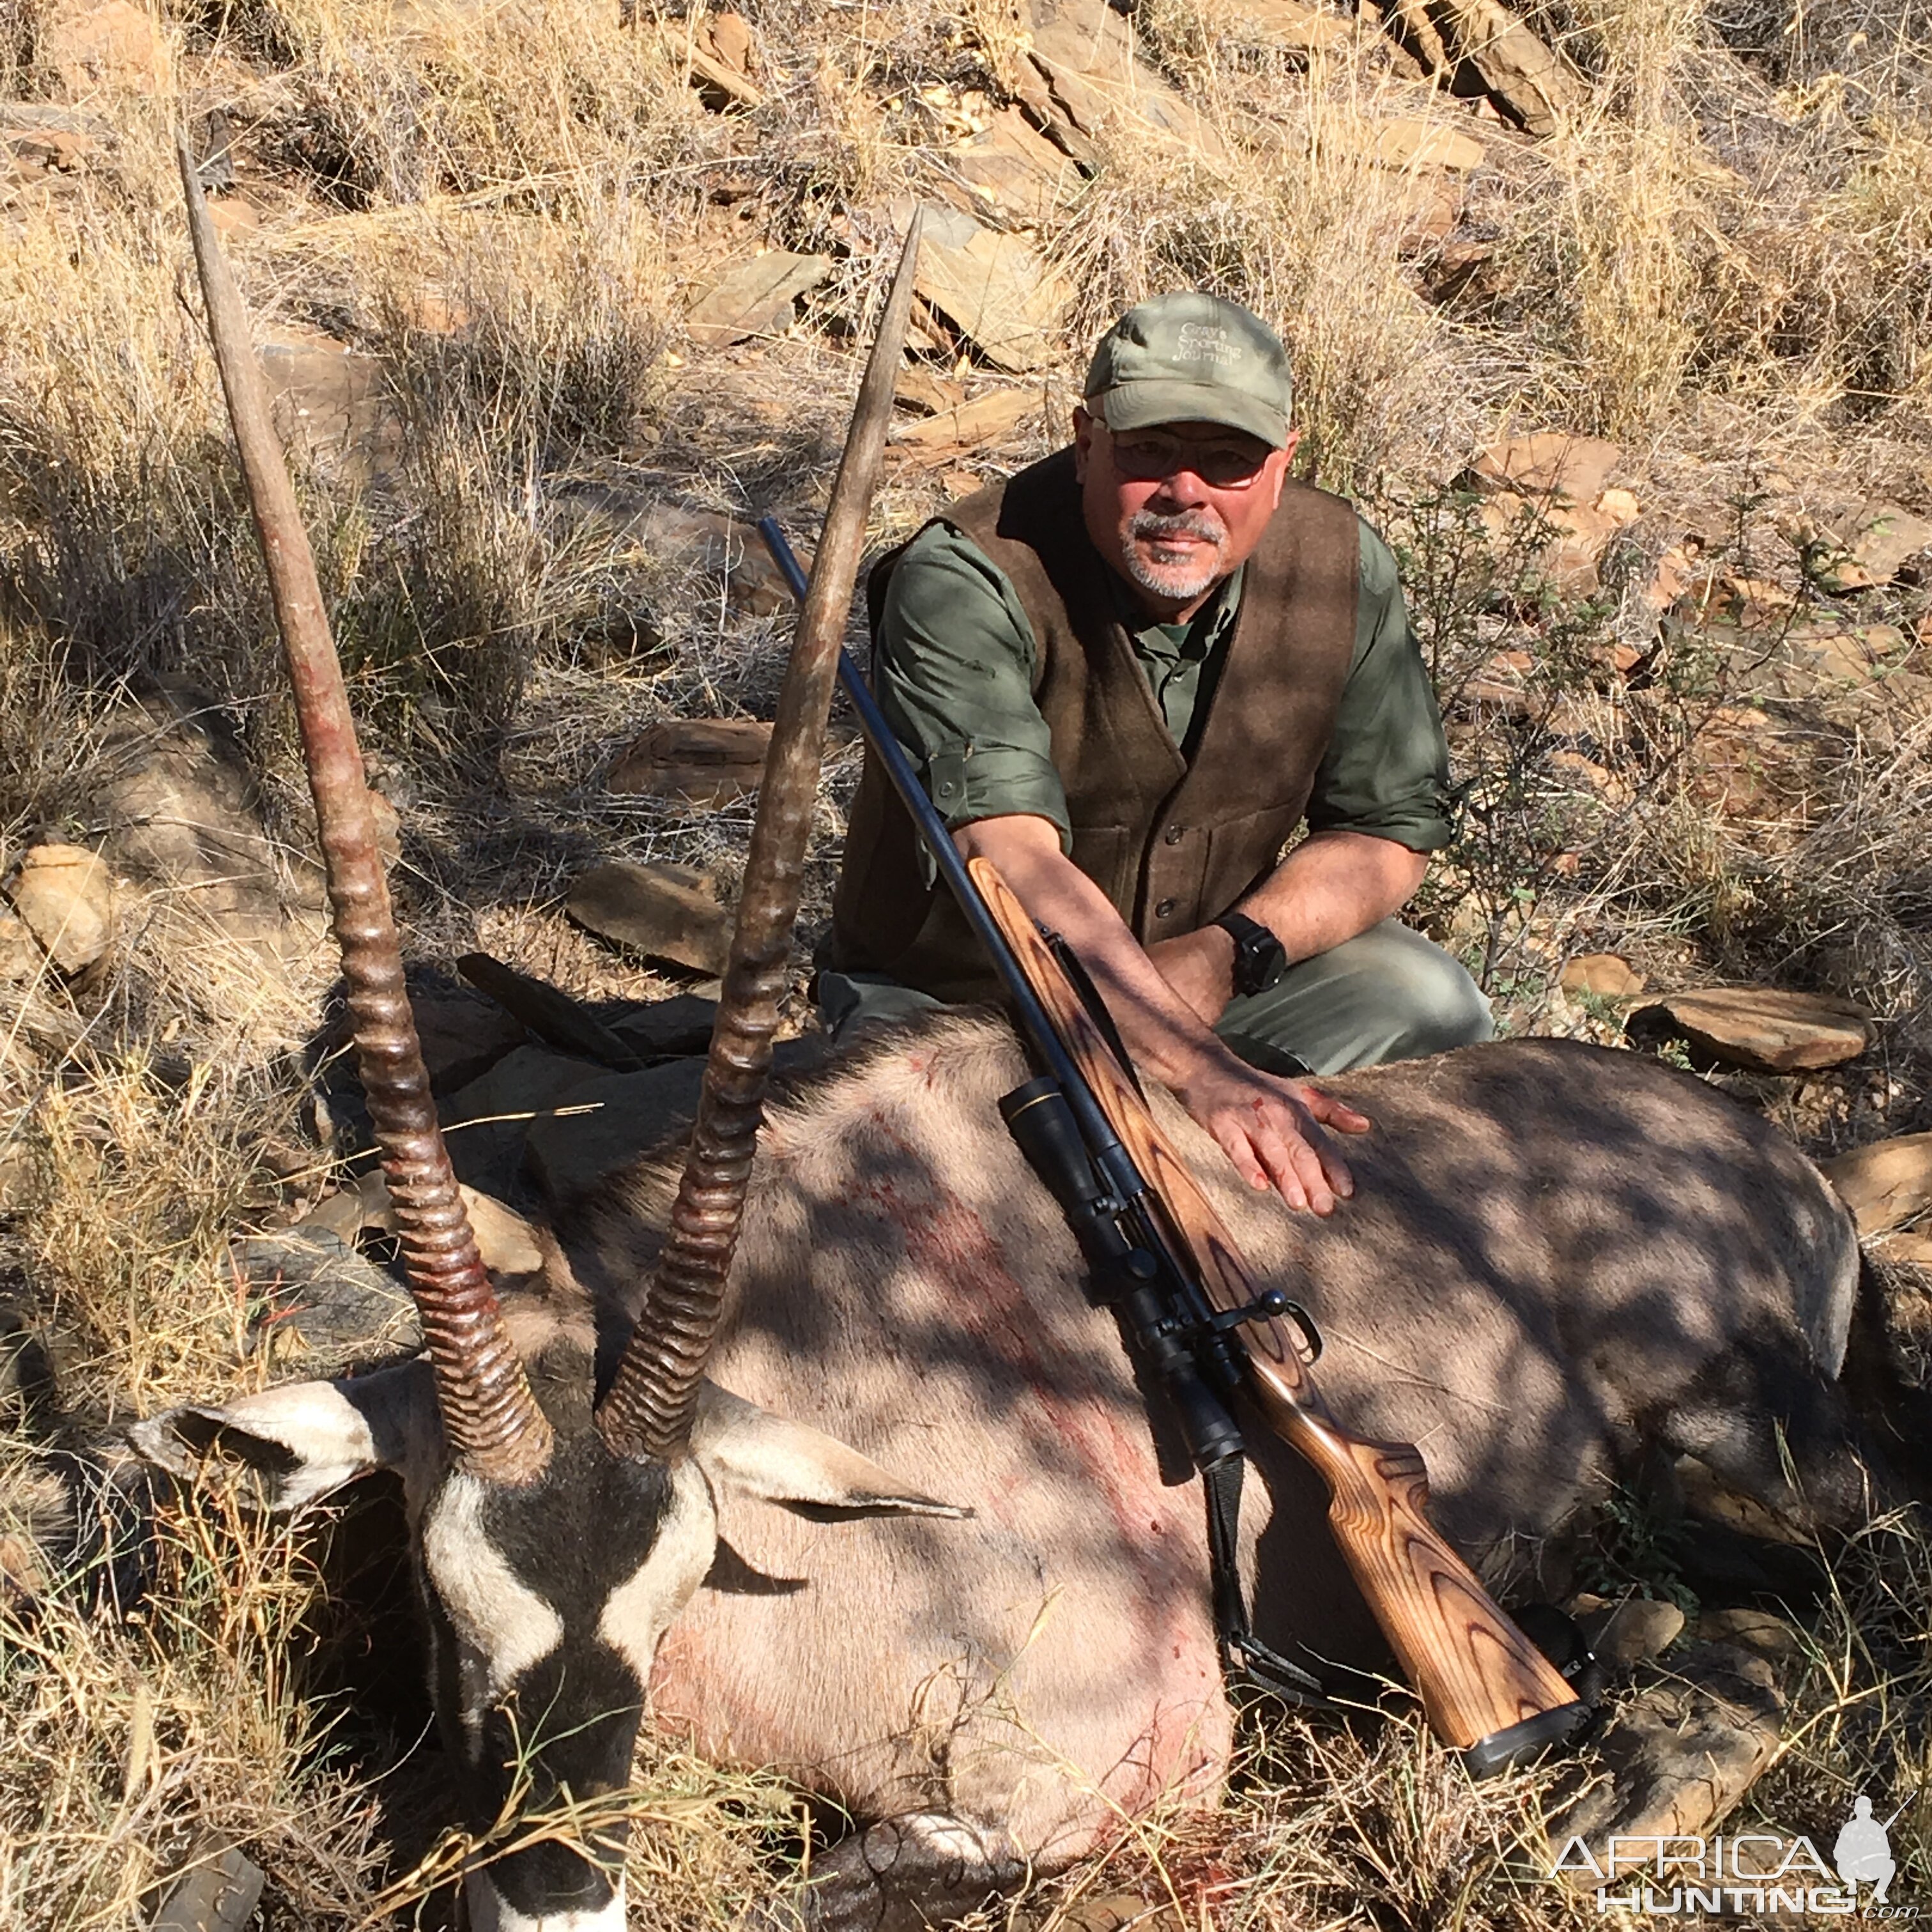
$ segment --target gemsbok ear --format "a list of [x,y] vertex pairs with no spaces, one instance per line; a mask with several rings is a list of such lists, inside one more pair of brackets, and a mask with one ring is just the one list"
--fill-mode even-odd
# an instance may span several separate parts
[[434,1384],[427,1363],[417,1360],[350,1379],[286,1384],[220,1406],[184,1406],[131,1425],[128,1436],[139,1453],[165,1470],[190,1481],[202,1479],[212,1458],[227,1458],[256,1472],[268,1508],[278,1512],[292,1510],[379,1467],[401,1469],[412,1490],[436,1453],[440,1435]]
[[867,1456],[815,1429],[787,1420],[706,1382],[700,1386],[691,1436],[692,1453],[715,1486],[808,1512],[822,1510],[841,1516],[911,1515],[964,1519],[971,1510],[944,1503],[910,1490]]

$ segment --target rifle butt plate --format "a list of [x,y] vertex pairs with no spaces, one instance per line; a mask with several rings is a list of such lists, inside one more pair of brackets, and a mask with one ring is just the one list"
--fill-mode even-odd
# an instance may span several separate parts
[[1539,1713],[1479,1739],[1457,1754],[1472,1778],[1480,1782],[1531,1759],[1570,1736],[1590,1714],[1590,1706],[1581,1701],[1570,1702]]

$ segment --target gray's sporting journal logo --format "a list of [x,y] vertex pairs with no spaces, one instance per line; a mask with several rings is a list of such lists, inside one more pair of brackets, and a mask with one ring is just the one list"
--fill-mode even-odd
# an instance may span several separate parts
[[1230,367],[1241,361],[1245,352],[1243,345],[1233,340],[1228,329],[1219,325],[1204,323],[1185,323],[1179,329],[1180,344],[1175,359],[1185,362],[1211,362],[1221,367]]
[[1904,1806],[1882,1822],[1874,1816],[1871,1800],[1861,1795],[1833,1843],[1828,1864],[1808,1837],[1772,1832],[1740,1832],[1730,1836],[1615,1834],[1596,1852],[1579,1836],[1568,1839],[1550,1870],[1551,1878],[1594,1885],[1598,1914],[1773,1916],[1783,1913],[1886,1919],[1916,1919],[1919,1907],[1891,1901],[1888,1894],[1898,1870],[1888,1832]]

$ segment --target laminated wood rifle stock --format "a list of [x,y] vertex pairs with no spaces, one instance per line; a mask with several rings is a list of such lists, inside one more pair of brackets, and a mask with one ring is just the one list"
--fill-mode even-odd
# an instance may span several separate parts
[[[1426,1471],[1414,1445],[1374,1442],[1353,1434],[1336,1419],[1316,1387],[1295,1334],[1283,1320],[1255,1314],[1234,1330],[1248,1360],[1247,1388],[1270,1426],[1317,1470],[1330,1492],[1330,1527],[1351,1570],[1440,1738],[1460,1751],[1474,1772],[1492,1771],[1567,1733],[1586,1713],[1568,1683],[1498,1607],[1426,1518]],[[1169,1235],[1216,1312],[1254,1308],[1259,1290],[1235,1244],[1179,1152],[1152,1115],[1031,918],[990,862],[974,857],[967,871],[1072,1059],[1165,1214]]]

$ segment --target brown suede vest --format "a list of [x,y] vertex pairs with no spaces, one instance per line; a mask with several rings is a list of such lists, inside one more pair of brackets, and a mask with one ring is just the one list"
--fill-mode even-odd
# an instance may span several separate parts
[[[1174,743],[1116,608],[1104,565],[1086,531],[1071,448],[955,504],[941,520],[975,543],[1006,574],[1030,623],[1037,647],[1034,687],[1070,808],[1074,862],[1100,886],[1143,944],[1186,933],[1219,916],[1271,868],[1300,819],[1330,736],[1353,655],[1359,572],[1358,519],[1348,503],[1291,482],[1247,566],[1232,638],[1191,767]],[[869,754],[855,798],[836,891],[829,964],[883,974],[950,1001],[997,997],[990,966],[944,887],[927,885],[910,818]],[[896,551],[874,567],[868,594],[875,633]]]

